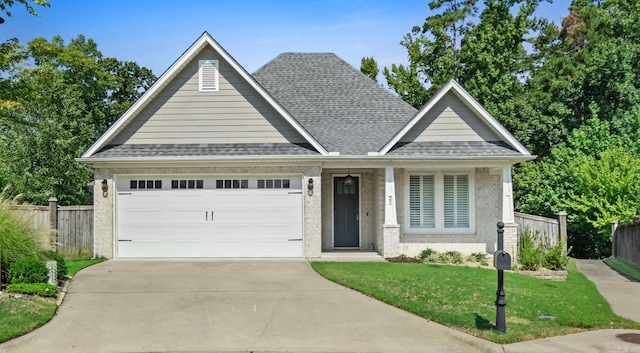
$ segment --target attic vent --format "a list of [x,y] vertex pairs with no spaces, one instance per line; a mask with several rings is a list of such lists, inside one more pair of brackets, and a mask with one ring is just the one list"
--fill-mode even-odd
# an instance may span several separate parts
[[219,74],[218,70],[219,66],[218,60],[199,60],[199,91],[204,92],[215,92],[219,90],[218,84]]

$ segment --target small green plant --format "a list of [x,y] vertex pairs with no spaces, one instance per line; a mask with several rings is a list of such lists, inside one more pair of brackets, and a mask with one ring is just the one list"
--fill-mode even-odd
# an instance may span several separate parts
[[538,231],[534,232],[527,228],[520,234],[518,245],[519,249],[519,255],[520,269],[535,271],[544,268],[552,270],[561,270],[565,269],[569,260],[567,253],[571,251],[571,247],[565,254],[564,247],[564,243],[560,241],[557,245],[552,245],[542,237]]
[[20,293],[32,295],[36,295],[44,297],[55,297],[57,294],[57,287],[53,285],[46,283],[18,283],[14,284],[7,285],[6,291],[13,293]]
[[59,281],[64,279],[67,274],[67,268],[64,256],[55,251],[50,250],[42,252],[42,256],[44,260],[52,260],[56,261],[57,278]]
[[462,264],[464,261],[464,259],[461,253],[457,251],[447,251],[446,254],[449,259],[449,263],[456,264]]
[[420,256],[419,254],[420,259],[425,260],[429,259],[429,258],[438,253],[436,251],[430,248],[428,248],[426,249],[421,251]]
[[483,266],[488,266],[488,257],[486,253],[471,253],[467,258],[468,263],[469,262],[476,262]]
[[46,283],[48,278],[48,270],[44,262],[37,258],[31,257],[14,262],[11,266],[9,274],[10,278],[9,282],[13,284],[26,283]]

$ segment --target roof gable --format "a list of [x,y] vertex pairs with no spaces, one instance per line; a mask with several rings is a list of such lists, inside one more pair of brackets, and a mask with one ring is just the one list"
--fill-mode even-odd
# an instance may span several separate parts
[[366,155],[372,151],[379,151],[415,114],[417,110],[332,53],[283,53],[253,73],[254,78],[308,131],[324,146],[331,152],[338,152],[342,155]]
[[412,142],[426,146],[445,142],[460,143],[471,143],[475,146],[496,145],[503,145],[521,155],[530,155],[529,151],[518,141],[492,116],[455,81],[451,80],[437,93],[427,103],[380,151],[381,156],[396,148]]
[[[82,158],[89,158],[110,145],[131,144],[194,144],[281,143],[308,144],[322,155],[328,155],[327,151],[260,86],[209,34],[205,32],[108,130],[83,154]],[[219,91],[200,94],[190,94],[199,90],[198,69],[199,61],[205,59],[214,59],[220,62]]]

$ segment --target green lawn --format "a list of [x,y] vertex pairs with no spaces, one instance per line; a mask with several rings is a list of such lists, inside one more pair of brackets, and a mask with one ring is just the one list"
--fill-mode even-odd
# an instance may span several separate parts
[[[495,332],[495,304],[497,284],[497,272],[493,270],[460,266],[398,263],[345,263],[315,262],[311,265],[320,274],[333,281],[433,321],[497,343],[509,343],[597,329],[622,328],[640,329],[640,324],[613,314],[609,306],[592,283],[576,270],[575,261],[571,259],[567,282],[549,281],[505,272],[506,311],[507,333],[500,335]],[[556,316],[555,320],[541,319],[540,316]]]
[[[30,332],[50,321],[56,311],[57,307],[55,299],[47,299],[35,297],[25,296],[19,299],[8,297],[0,298],[0,343],[25,334]],[[82,269],[100,262],[106,261],[103,259],[94,259],[86,258],[84,259],[66,259],[65,262],[68,268],[68,275],[74,275]]]
[[621,259],[606,259],[603,261],[613,269],[627,276],[636,280],[636,281],[640,281],[640,266],[634,264]]
[[48,322],[53,316],[56,310],[57,306],[54,299],[17,299],[6,297],[0,298],[0,342],[4,342],[32,331]]
[[82,269],[107,260],[106,259],[100,258],[93,259],[91,258],[80,258],[78,259],[65,259],[65,263],[67,267],[67,275],[71,276],[75,275],[78,271]]

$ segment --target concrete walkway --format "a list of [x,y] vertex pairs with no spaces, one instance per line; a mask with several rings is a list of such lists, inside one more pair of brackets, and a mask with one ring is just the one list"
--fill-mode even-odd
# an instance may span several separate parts
[[501,352],[500,346],[433,323],[328,281],[314,272],[306,260],[262,261],[177,261],[133,261],[117,260],[98,264],[82,271],[73,279],[66,297],[52,321],[36,331],[0,345],[0,352],[22,353],[45,352],[265,352]]
[[[601,260],[577,260],[576,264],[579,271],[595,284],[598,290],[611,306],[612,310],[618,315],[635,321],[640,322],[640,282],[627,278],[616,271],[612,269]],[[640,346],[638,351],[640,353]]]

